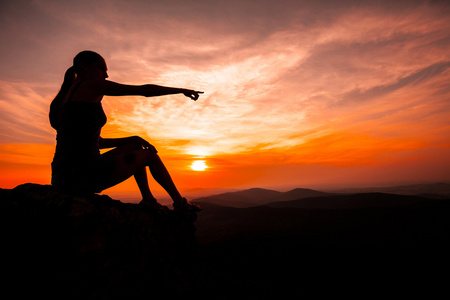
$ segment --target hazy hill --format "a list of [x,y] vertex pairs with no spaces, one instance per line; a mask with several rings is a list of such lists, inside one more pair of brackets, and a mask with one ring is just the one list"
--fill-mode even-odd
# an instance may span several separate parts
[[223,206],[242,208],[262,205],[267,203],[283,201],[287,201],[304,198],[331,195],[330,193],[321,192],[309,189],[297,188],[287,192],[281,192],[272,190],[257,188],[254,188],[241,191],[225,193],[211,196],[194,199],[193,202],[198,202]]
[[[445,200],[436,200],[413,196],[398,195],[378,193],[368,193],[366,194],[342,195],[308,198],[282,202],[274,202],[261,206],[242,208],[224,207],[202,203],[204,209],[197,222],[197,236],[200,241],[220,240],[225,238],[262,237],[287,237],[303,238],[314,235],[316,240],[321,234],[328,238],[320,237],[325,243],[330,236],[332,236],[339,232],[332,240],[337,240],[344,235],[360,236],[353,241],[358,242],[368,239],[376,243],[394,236],[401,239],[407,237],[402,235],[413,229],[424,228],[430,225],[435,226],[442,221],[447,227],[440,228],[436,227],[436,232],[449,227],[450,221],[438,217],[443,213],[450,217],[450,203]],[[370,234],[375,234],[377,238],[373,239]],[[446,209],[441,212],[438,207]],[[423,235],[424,231],[419,230]]]
[[222,206],[237,207],[247,207],[259,205],[271,201],[268,199],[273,199],[278,196],[282,195],[282,192],[259,188],[254,188],[241,191],[224,193],[207,197],[203,197],[192,200],[194,202],[199,202],[218,205]]
[[[436,183],[434,184],[420,184],[388,187],[358,188],[350,188],[335,190],[327,192],[303,188],[298,188],[285,192],[281,192],[267,189],[255,188],[234,192],[230,192],[193,199],[192,201],[231,207],[242,208],[269,204],[274,207],[273,203],[310,198],[331,196],[336,195],[338,199],[345,199],[344,195],[359,194],[370,194],[374,193],[402,195],[415,196],[433,199],[450,199],[450,184],[446,183]],[[295,203],[293,207],[301,206],[314,208],[314,201],[310,199],[302,202]],[[386,195],[378,203],[385,201],[401,201],[402,197],[389,196],[389,200]],[[345,201],[358,201],[358,196],[352,196]],[[329,198],[327,202],[333,201]],[[322,199],[321,203],[326,200]]]
[[268,203],[271,202],[278,202],[287,201],[305,198],[309,198],[316,197],[332,195],[332,194],[315,190],[302,188],[297,188],[286,192],[284,192],[271,199],[268,199]]
[[246,208],[223,207],[202,203],[204,207],[196,223],[197,231],[197,240],[204,253],[204,258],[213,269],[220,272],[221,279],[215,288],[224,299],[233,299],[235,290],[245,291],[249,299],[268,298],[302,298],[310,292],[314,295],[323,291],[327,297],[356,292],[352,287],[385,293],[395,291],[400,294],[417,293],[416,287],[423,287],[427,293],[435,291],[436,282],[441,282],[439,269],[448,269],[448,238],[450,234],[450,201],[430,199],[418,197],[371,193],[366,194],[317,197]]
[[434,183],[430,184],[423,184],[405,185],[385,187],[378,187],[356,188],[349,188],[334,190],[331,192],[336,193],[345,193],[349,194],[360,193],[371,193],[375,192],[396,194],[407,195],[423,195],[427,197],[438,198],[450,198],[450,183]]
[[267,206],[279,208],[284,207],[310,209],[327,209],[331,210],[340,209],[352,209],[375,208],[402,207],[406,207],[417,203],[429,201],[429,199],[423,197],[402,195],[379,193],[364,193],[362,194],[340,195],[335,195],[316,197],[312,197],[288,201],[276,202],[265,204]]

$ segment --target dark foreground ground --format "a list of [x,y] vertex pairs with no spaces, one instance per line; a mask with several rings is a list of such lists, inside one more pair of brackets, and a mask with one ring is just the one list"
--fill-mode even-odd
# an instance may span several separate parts
[[[211,271],[204,285],[215,299],[258,299],[265,298],[294,299],[291,297],[335,297],[339,296],[365,298],[370,296],[401,297],[416,295],[428,296],[446,294],[449,262],[450,204],[449,200],[431,200],[405,202],[403,197],[401,203],[392,207],[378,207],[331,209],[309,209],[289,207],[272,207],[264,206],[239,209],[205,204],[204,212],[200,213],[197,223],[197,240],[200,246],[201,256]],[[361,197],[377,198],[386,196],[381,194]]]
[[88,197],[63,195],[46,186],[26,184],[11,190],[0,190],[1,289],[13,299],[44,297],[50,299],[265,299],[335,298],[404,297],[414,296],[432,298],[448,296],[448,286],[450,219],[450,200],[386,194],[335,195],[266,204],[262,206],[235,208],[203,203],[203,211],[197,214],[170,212],[162,215],[133,204],[125,204],[105,196],[92,195]]

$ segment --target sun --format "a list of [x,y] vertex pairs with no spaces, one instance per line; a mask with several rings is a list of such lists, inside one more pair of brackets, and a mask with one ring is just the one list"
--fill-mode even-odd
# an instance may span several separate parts
[[203,171],[207,169],[208,167],[205,162],[204,160],[197,160],[193,161],[190,167],[192,170],[197,171]]

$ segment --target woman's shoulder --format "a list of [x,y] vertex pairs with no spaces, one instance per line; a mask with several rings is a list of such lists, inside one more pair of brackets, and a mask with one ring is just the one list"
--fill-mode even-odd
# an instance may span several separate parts
[[100,80],[84,80],[83,81],[75,82],[72,89],[72,96],[69,102],[74,103],[99,103],[102,99],[103,95],[98,92],[99,86],[103,84]]

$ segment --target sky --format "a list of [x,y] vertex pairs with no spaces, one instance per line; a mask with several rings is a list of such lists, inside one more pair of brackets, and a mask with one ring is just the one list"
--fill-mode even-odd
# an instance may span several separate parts
[[[49,184],[51,176],[50,164],[54,153],[55,133],[48,121],[49,104],[60,88],[65,70],[72,65],[72,58],[81,50],[92,50],[101,54],[107,62],[110,80],[128,84],[154,84],[205,91],[196,102],[181,95],[157,97],[105,97],[102,102],[109,121],[102,131],[103,138],[139,135],[155,145],[181,192],[187,194],[254,187],[286,189],[293,187],[373,186],[450,181],[450,3],[446,1],[341,1],[226,0],[222,1],[87,0],[75,1],[53,0],[2,0],[0,7],[0,188],[11,188],[26,182]],[[131,199],[139,197],[136,184],[131,180],[103,192]],[[150,186],[158,193],[163,193],[156,183],[151,181]]]

